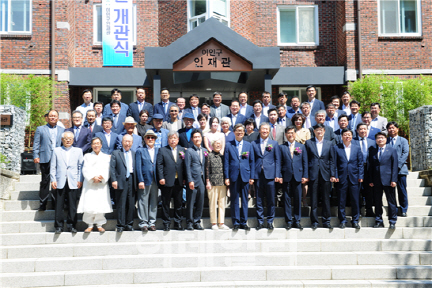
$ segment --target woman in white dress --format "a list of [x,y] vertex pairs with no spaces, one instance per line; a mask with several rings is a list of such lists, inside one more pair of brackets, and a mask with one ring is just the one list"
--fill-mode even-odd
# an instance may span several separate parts
[[112,208],[108,183],[110,164],[110,156],[101,152],[102,142],[99,137],[94,137],[91,142],[91,145],[93,152],[85,155],[82,171],[84,178],[82,193],[78,206],[77,213],[83,213],[83,220],[89,227],[83,232],[87,233],[91,232],[96,224],[98,232],[104,233],[105,229],[101,227],[106,223],[105,213],[112,213]]
[[225,135],[221,132],[219,130],[219,119],[216,117],[212,117],[209,122],[210,122],[210,131],[204,135],[204,145],[209,151],[213,151],[212,142],[217,140],[221,140],[221,147],[220,152],[223,156],[223,154],[225,150]]

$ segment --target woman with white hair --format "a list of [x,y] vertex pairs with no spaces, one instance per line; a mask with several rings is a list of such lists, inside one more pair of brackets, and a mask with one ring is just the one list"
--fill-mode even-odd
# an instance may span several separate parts
[[88,233],[92,231],[95,225],[97,226],[97,230],[102,233],[106,231],[102,227],[107,221],[104,215],[113,211],[112,208],[108,183],[110,168],[110,156],[101,152],[102,144],[102,140],[98,137],[94,137],[91,142],[91,147],[93,152],[84,155],[84,162],[82,172],[84,179],[82,192],[78,206],[77,213],[83,213],[83,220],[89,227],[83,232]]
[[223,117],[221,120],[222,133],[223,132],[225,136],[225,143],[232,141],[235,139],[235,136],[233,132],[228,129],[232,126],[231,121],[232,120],[228,117]]

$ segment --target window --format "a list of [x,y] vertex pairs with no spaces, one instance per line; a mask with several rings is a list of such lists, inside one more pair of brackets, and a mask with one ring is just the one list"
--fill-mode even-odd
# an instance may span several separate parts
[[[308,98],[306,92],[306,87],[280,87],[279,89],[279,93],[286,93],[287,97],[287,104],[289,107],[291,103],[291,99],[295,96],[295,97],[299,97],[300,101],[300,103],[307,102]],[[316,99],[322,100],[321,99],[321,89],[320,87],[316,87],[317,91],[316,95]]]
[[198,26],[209,18],[214,17],[222,23],[229,27],[229,0],[188,0],[188,31],[192,30]]
[[319,45],[318,13],[318,9],[316,5],[312,6],[282,6],[278,7],[277,12],[278,43],[278,45],[298,45],[302,46],[313,45]]
[[[102,4],[94,4],[93,9],[93,44],[96,45],[102,45]],[[132,23],[132,41],[133,45],[136,45],[137,32],[136,9],[136,4],[133,4]]]
[[[101,101],[105,104],[103,105],[110,103],[111,101],[111,92],[114,87],[108,88],[110,87],[104,87],[102,88],[94,88],[93,95],[93,103],[97,101]],[[121,92],[122,97],[121,102],[122,102],[129,105],[131,103],[136,101],[136,89],[134,88],[127,88],[117,87]]]
[[421,36],[420,0],[380,0],[378,9],[379,11],[379,35],[392,36]]
[[0,0],[0,34],[31,34],[32,25],[32,0]]

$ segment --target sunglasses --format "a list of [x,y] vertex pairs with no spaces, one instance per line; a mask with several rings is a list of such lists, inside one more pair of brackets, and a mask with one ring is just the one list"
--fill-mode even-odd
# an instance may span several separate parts
[[148,136],[145,138],[150,139],[156,139],[156,137],[152,136]]

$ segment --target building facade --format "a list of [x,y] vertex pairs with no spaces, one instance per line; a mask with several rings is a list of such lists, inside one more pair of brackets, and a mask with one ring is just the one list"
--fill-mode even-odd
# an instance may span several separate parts
[[349,81],[354,81],[361,75],[384,73],[413,78],[421,74],[432,74],[432,1],[426,0],[301,1],[297,0],[201,0],[195,1],[135,0],[132,8],[133,59],[133,67],[104,67],[102,53],[102,0],[0,0],[1,73],[54,75],[60,86],[61,96],[55,99],[55,108],[61,112],[61,121],[70,126],[70,112],[82,103],[81,92],[85,89],[92,89],[94,101],[109,101],[112,87],[122,90],[123,102],[128,103],[136,100],[135,87],[144,86],[147,91],[147,101],[153,103],[160,102],[160,87],[170,88],[172,99],[197,93],[203,102],[210,102],[214,91],[222,92],[223,100],[228,102],[242,91],[249,91],[249,101],[260,98],[262,91],[271,91],[275,103],[279,92],[286,92],[288,97],[299,96],[306,101],[306,85],[313,84],[318,87],[318,98],[325,101],[334,95],[341,95]]

